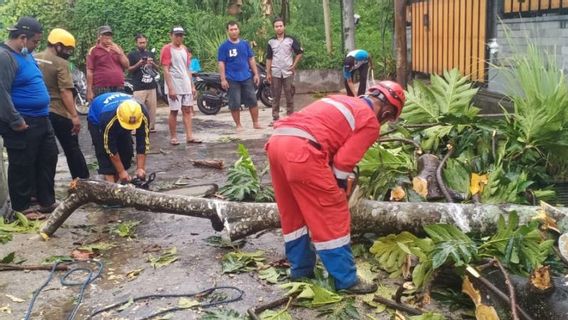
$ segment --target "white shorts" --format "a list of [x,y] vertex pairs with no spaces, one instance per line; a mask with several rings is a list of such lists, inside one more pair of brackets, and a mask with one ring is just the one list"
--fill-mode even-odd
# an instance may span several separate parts
[[184,94],[182,95],[177,95],[177,100],[172,100],[168,95],[168,104],[170,108],[171,111],[178,111],[180,110],[182,106],[192,106],[193,104],[193,98],[192,94]]

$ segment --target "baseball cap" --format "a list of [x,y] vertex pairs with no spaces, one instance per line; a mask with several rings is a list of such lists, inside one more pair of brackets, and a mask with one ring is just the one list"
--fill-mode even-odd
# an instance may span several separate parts
[[185,34],[185,29],[184,31],[183,27],[179,26],[174,26],[171,31],[172,34]]
[[111,33],[111,34],[113,33],[111,27],[107,25],[104,25],[98,28],[98,34],[101,35],[107,33]]
[[42,26],[35,18],[27,16],[25,16],[20,18],[14,26],[10,27],[7,28],[8,31],[23,31],[37,33],[42,33],[43,28],[42,27]]
[[350,71],[354,67],[355,63],[355,58],[351,56],[347,56],[344,60],[344,69]]

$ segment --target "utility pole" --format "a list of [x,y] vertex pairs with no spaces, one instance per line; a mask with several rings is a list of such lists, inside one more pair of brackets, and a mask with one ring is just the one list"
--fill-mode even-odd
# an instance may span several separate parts
[[355,34],[354,15],[353,0],[342,0],[342,12],[344,49],[348,52],[355,49]]
[[331,28],[331,22],[330,13],[329,0],[323,0],[324,25],[327,53],[330,55],[332,52],[332,47]]
[[406,0],[395,0],[394,15],[395,13],[395,36],[396,58],[396,64],[397,82],[406,88],[407,82],[407,50],[406,27],[406,17],[407,9]]

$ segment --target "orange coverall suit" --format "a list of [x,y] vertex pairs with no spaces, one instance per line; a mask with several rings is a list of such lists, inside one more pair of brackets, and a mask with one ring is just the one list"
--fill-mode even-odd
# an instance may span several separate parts
[[370,103],[362,98],[337,95],[318,100],[296,113],[274,124],[274,133],[266,145],[275,195],[279,211],[287,258],[291,265],[291,278],[313,277],[316,255],[310,244],[312,240],[316,251],[328,272],[334,279],[337,290],[348,288],[357,282],[356,269],[350,246],[350,215],[345,191],[338,187],[336,179],[346,179],[366,151],[378,138],[380,125]]

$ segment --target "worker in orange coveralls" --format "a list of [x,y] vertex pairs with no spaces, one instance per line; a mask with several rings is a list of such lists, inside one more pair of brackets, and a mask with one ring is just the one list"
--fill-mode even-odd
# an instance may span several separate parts
[[266,145],[275,196],[279,211],[287,258],[291,265],[290,279],[313,278],[317,252],[329,274],[334,278],[336,290],[344,290],[353,294],[365,294],[377,291],[377,285],[362,280],[357,275],[350,244],[350,216],[346,194],[347,178],[366,151],[378,138],[381,123],[398,119],[404,105],[405,99],[403,89],[398,83],[390,81],[382,81],[377,85],[370,87],[366,95],[355,97],[332,95],[312,103],[299,112],[291,116],[275,122],[273,134]]

